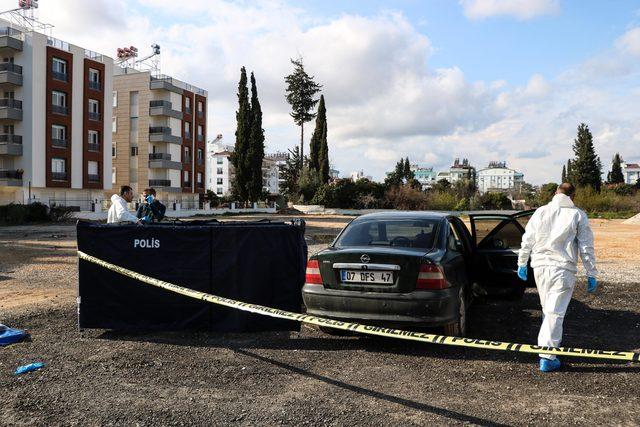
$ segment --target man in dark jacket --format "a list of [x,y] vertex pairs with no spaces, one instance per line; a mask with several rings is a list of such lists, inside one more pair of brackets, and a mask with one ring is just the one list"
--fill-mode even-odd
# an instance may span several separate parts
[[161,202],[156,199],[156,191],[152,188],[146,188],[143,193],[143,202],[138,209],[137,216],[146,223],[159,222],[165,217],[166,207]]

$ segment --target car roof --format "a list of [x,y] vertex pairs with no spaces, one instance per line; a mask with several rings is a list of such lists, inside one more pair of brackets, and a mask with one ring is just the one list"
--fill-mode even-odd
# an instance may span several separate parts
[[361,215],[357,219],[421,219],[429,219],[440,220],[447,217],[452,216],[452,212],[432,211],[385,211],[383,212],[378,212]]

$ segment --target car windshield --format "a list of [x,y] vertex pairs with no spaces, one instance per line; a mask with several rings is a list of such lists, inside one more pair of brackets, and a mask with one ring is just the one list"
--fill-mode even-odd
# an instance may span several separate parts
[[349,224],[337,241],[335,247],[375,246],[403,247],[408,248],[431,249],[434,243],[438,220],[430,219],[417,219],[404,218],[400,219],[358,219]]

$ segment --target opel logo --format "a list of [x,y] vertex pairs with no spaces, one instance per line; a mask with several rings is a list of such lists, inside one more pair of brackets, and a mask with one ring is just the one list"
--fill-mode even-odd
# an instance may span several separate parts
[[370,258],[369,255],[365,254],[363,254],[360,259],[361,259],[362,263],[366,263],[365,264],[370,262]]

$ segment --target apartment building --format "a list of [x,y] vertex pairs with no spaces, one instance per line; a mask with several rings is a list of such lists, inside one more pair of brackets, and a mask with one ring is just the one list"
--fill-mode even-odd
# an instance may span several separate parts
[[640,182],[640,163],[629,163],[623,162],[621,165],[625,183],[634,185]]
[[263,177],[263,190],[270,195],[276,195],[281,193],[281,186],[284,181],[281,175],[280,167],[284,166],[289,158],[289,153],[283,152],[277,152],[275,153],[265,154],[262,165]]
[[114,188],[129,184],[138,195],[147,187],[155,188],[159,199],[166,203],[179,203],[183,206],[196,207],[201,195],[205,193],[206,179],[205,165],[207,125],[207,91],[165,75],[153,76],[151,72],[128,68],[115,67],[113,81],[113,119],[112,123],[113,141],[112,153],[113,159],[111,179]]
[[477,182],[478,190],[481,194],[487,192],[503,192],[511,190],[518,190],[524,181],[524,175],[521,173],[507,167],[506,162],[490,162],[487,168],[479,170],[477,174]]
[[108,57],[0,19],[0,150],[0,204],[38,201],[48,204],[66,205],[89,209],[92,201],[102,201],[104,191],[111,189],[111,108],[105,108],[105,94],[110,94],[112,86],[113,60]]
[[437,174],[432,167],[424,167],[417,164],[411,164],[410,168],[414,175],[414,177],[421,185],[422,190],[430,189],[437,181]]

